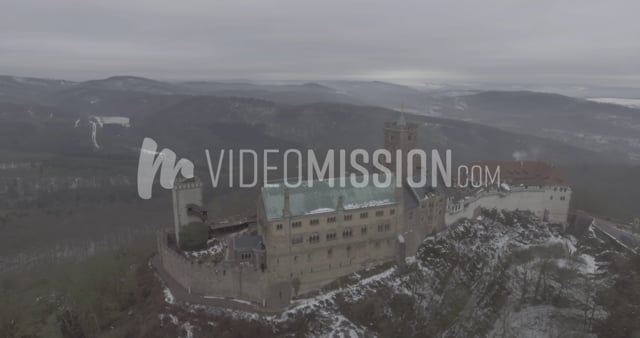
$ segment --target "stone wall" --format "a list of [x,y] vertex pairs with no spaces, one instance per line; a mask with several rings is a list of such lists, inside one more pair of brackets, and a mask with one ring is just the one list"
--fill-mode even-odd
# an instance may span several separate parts
[[[267,260],[266,265],[271,280],[295,285],[294,281],[300,282],[295,291],[299,294],[315,291],[340,277],[396,259],[397,235],[404,229],[400,223],[403,217],[401,204],[393,204],[350,210],[339,210],[332,212],[279,219],[260,225],[260,233],[265,239]],[[292,238],[300,238],[299,242],[292,243]],[[292,222],[299,222],[300,226],[293,227]],[[360,213],[367,213],[366,218],[361,218]],[[311,225],[311,219],[317,220],[317,224]],[[329,234],[336,234],[333,238],[326,237]],[[347,215],[352,217],[345,221]],[[261,212],[258,208],[259,220]]]
[[[404,230],[400,233],[406,241],[406,255],[413,256],[416,254],[419,247],[427,236],[444,229],[445,225],[445,218],[447,203],[447,199],[443,196],[439,195],[436,195],[420,200],[415,208],[406,210],[404,220]],[[414,196],[406,196],[409,198],[414,198]]]
[[158,233],[157,241],[161,267],[179,284],[189,293],[208,298],[231,298],[254,303],[255,305],[271,309],[280,309],[288,305],[291,297],[291,288],[289,284],[285,285],[281,283],[269,283],[268,275],[253,265],[245,263],[238,263],[226,261],[217,264],[209,263],[200,263],[195,260],[188,259],[168,244],[167,232],[162,231]]
[[180,228],[194,222],[200,222],[201,219],[188,212],[188,205],[191,204],[199,206],[203,206],[202,193],[202,183],[195,178],[193,181],[176,183],[172,192],[174,223],[174,231],[179,243]]
[[567,222],[571,195],[571,190],[566,187],[545,186],[541,187],[537,186],[529,187],[512,187],[510,191],[486,190],[482,190],[476,195],[455,203],[449,204],[445,221],[448,226],[463,218],[472,218],[477,216],[477,210],[480,208],[504,210],[529,210],[541,219],[551,222],[563,224]]

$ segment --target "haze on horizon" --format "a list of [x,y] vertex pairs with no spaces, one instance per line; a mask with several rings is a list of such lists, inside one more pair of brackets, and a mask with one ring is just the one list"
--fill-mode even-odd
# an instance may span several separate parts
[[411,0],[400,4],[387,1],[302,1],[286,0],[269,2],[256,0],[217,2],[198,0],[189,2],[148,0],[132,1],[117,0],[99,3],[76,0],[47,1],[43,0],[0,0],[0,74],[85,80],[124,74],[170,80],[252,79],[257,80],[327,80],[332,79],[379,80],[403,83],[482,81],[486,82],[577,83],[640,87],[640,39],[639,2],[580,0],[559,1],[545,0],[532,2],[499,0],[478,1],[468,0],[452,2]]

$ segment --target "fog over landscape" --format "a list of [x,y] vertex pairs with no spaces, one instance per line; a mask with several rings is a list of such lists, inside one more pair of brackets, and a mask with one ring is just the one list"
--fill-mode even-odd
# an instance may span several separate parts
[[[640,3],[632,1],[364,1],[160,1],[0,0],[0,337],[285,337],[640,337],[640,51]],[[137,190],[141,146],[146,137],[194,163],[196,177],[209,183],[205,148],[216,158],[220,150],[279,150],[273,161],[298,169],[298,165],[282,157],[285,149],[312,150],[319,154],[338,149],[395,149],[452,150],[453,164],[509,163],[504,177],[523,175],[523,182],[478,189],[436,189],[430,183],[413,191],[403,186],[380,201],[346,201],[378,190],[290,192],[293,206],[309,208],[297,224],[287,211],[290,191],[272,191],[276,212],[284,221],[260,218],[264,203],[271,203],[262,189],[203,185],[200,201],[180,202],[176,192],[154,183],[152,198],[142,199]],[[239,177],[239,161],[222,163],[220,182]],[[343,209],[386,207],[396,197],[398,210],[358,210],[351,228]],[[201,294],[197,286],[215,287],[236,276],[241,278],[222,293]],[[270,296],[248,300],[245,293],[263,289],[250,283],[257,272]],[[310,276],[340,269],[348,272],[322,285]],[[171,271],[168,256],[186,260],[185,266]],[[216,274],[213,282],[192,271]],[[311,251],[295,251],[298,244],[309,245]],[[272,178],[283,178],[283,168],[276,169]],[[281,274],[274,272],[289,264],[294,268]],[[192,189],[199,180],[179,182]],[[180,224],[180,209],[190,221]],[[252,172],[251,163],[243,163],[244,172]],[[412,253],[406,249],[413,240],[417,246]],[[189,239],[200,244],[188,250]],[[251,246],[251,253],[236,251]]]

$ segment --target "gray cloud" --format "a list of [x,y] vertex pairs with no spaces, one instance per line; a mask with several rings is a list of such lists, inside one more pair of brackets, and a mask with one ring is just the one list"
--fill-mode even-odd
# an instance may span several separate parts
[[195,1],[121,0],[94,2],[75,0],[3,0],[0,9],[0,73],[82,79],[128,74],[167,79],[375,79],[406,82],[437,81],[467,81],[585,83],[640,86],[640,19],[640,3],[635,1],[551,0],[536,1],[478,0],[452,1],[307,1],[291,0]]

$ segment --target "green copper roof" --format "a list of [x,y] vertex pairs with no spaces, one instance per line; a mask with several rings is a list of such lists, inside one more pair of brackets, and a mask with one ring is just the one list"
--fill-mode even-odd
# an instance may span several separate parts
[[[283,214],[285,189],[289,191],[289,209],[291,217],[335,211],[338,207],[339,196],[343,196],[343,206],[345,210],[350,210],[376,206],[396,203],[395,184],[395,177],[391,176],[391,184],[381,187],[376,187],[373,179],[375,174],[369,177],[368,185],[364,187],[354,187],[349,177],[344,179],[345,185],[340,184],[341,178],[330,179],[319,181],[313,181],[313,187],[309,181],[303,181],[300,187],[286,187],[282,181],[276,182],[270,182],[270,186],[262,187],[261,191],[268,220],[282,218]],[[297,185],[297,179],[290,179],[289,185]],[[364,177],[360,176],[356,181],[361,182]],[[333,180],[334,187],[329,186]],[[383,176],[380,181],[384,181]]]

